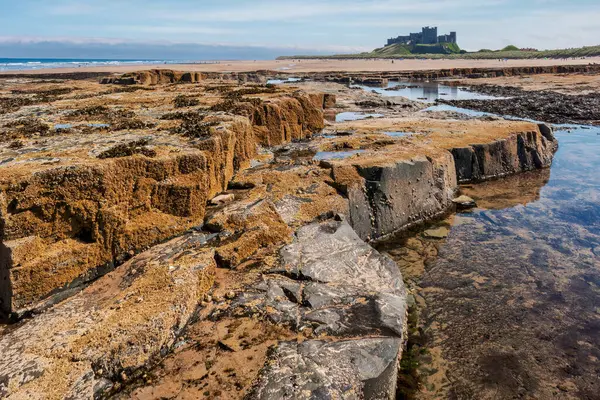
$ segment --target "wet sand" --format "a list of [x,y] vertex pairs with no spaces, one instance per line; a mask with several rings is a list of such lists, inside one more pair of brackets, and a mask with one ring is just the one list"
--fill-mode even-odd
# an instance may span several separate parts
[[437,60],[395,60],[392,64],[392,60],[269,60],[247,61],[222,61],[210,64],[159,64],[91,67],[46,69],[0,72],[0,74],[36,74],[59,73],[88,72],[125,73],[148,69],[165,69],[208,72],[248,72],[260,70],[271,70],[283,73],[294,73],[335,71],[356,72],[372,72],[379,71],[383,72],[450,69],[455,68],[498,68],[544,66],[571,65],[582,65],[600,63],[600,57],[592,57],[594,58],[559,60],[552,59],[512,60],[505,62],[497,60],[466,60],[462,59],[454,60],[447,59]]

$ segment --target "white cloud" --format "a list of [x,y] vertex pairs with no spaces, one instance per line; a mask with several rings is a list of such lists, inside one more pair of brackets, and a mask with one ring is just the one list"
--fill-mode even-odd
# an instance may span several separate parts
[[245,32],[241,30],[222,28],[216,28],[205,26],[191,25],[169,26],[164,26],[156,25],[152,26],[146,25],[128,25],[126,26],[110,26],[105,29],[123,32],[138,32],[145,33],[168,34],[192,34],[215,35],[221,35],[242,34]]
[[[498,48],[510,43],[526,47],[551,48],[595,45],[600,42],[600,5],[582,1],[565,2],[558,0],[386,0],[216,0],[176,1],[172,0],[19,0],[39,5],[27,9],[27,15],[16,16],[25,22],[20,26],[2,30],[4,34],[23,34],[34,31],[41,39],[43,34],[72,35],[66,40],[99,40],[118,42],[126,39],[90,39],[86,37],[91,35],[126,38],[148,43],[166,39],[176,42],[196,41],[219,44],[286,48],[311,49],[328,49],[334,52],[364,51],[381,46],[388,37],[413,31],[425,25],[438,26],[442,32],[457,31],[460,45],[466,49]],[[29,16],[48,22],[27,27]]]
[[164,9],[160,10],[150,10],[147,16],[160,17],[164,19],[184,21],[236,22],[284,21],[303,20],[309,18],[355,15],[359,17],[366,15],[384,15],[396,14],[400,17],[415,14],[433,13],[442,16],[452,9],[488,7],[494,5],[503,4],[507,0],[481,0],[475,7],[470,0],[441,0],[407,1],[390,0],[378,1],[366,1],[354,0],[342,2],[307,1],[301,2],[294,0],[283,2],[263,1],[251,2],[245,5],[238,7],[206,8],[200,11]]

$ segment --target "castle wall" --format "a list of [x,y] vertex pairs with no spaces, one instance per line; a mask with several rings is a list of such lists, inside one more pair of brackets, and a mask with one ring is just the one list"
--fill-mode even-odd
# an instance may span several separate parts
[[394,44],[410,44],[414,45],[421,44],[456,43],[457,43],[456,36],[456,32],[451,32],[448,34],[437,36],[438,28],[436,27],[423,27],[421,32],[411,33],[407,36],[400,36],[388,39],[387,44],[388,46]]

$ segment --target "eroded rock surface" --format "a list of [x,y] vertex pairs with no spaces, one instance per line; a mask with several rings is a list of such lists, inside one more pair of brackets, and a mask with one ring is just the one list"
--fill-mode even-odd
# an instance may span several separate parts
[[173,240],[137,256],[73,297],[0,338],[0,397],[15,399],[91,398],[104,392],[114,390],[116,385],[128,379],[128,375],[157,360],[174,345],[176,338],[192,316],[204,295],[212,286],[215,272],[214,251],[208,247],[206,234],[192,233]]
[[347,222],[330,221],[306,226],[298,230],[294,242],[281,250],[282,265],[273,269],[238,299],[239,307],[250,313],[257,310],[264,313],[275,323],[285,322],[300,331],[310,329],[316,334],[365,336],[379,334],[402,337],[406,310],[404,283],[396,265],[361,240]]
[[255,390],[248,398],[253,399],[305,399],[328,398],[361,399],[394,399],[395,395],[398,355],[403,343],[397,338],[370,338],[365,339],[335,342],[327,342],[315,340],[301,343],[291,342],[280,343],[268,363],[265,373],[267,377],[262,379]]
[[[157,89],[106,94],[105,106],[93,98],[82,108],[78,97],[69,97],[48,107],[46,119],[53,121],[54,126],[39,121],[33,124],[22,118],[1,128],[6,137],[20,137],[19,146],[4,139],[0,144],[3,160],[0,166],[0,234],[2,241],[0,267],[1,311],[20,315],[59,300],[70,290],[101,276],[133,255],[155,244],[180,234],[192,227],[202,224],[208,200],[225,191],[235,173],[250,166],[250,162],[257,154],[257,145],[280,144],[307,138],[323,127],[324,95],[293,90],[282,91],[263,86],[235,87],[216,85],[210,81],[201,87],[193,86],[188,97],[195,99],[193,104],[208,107],[171,113],[173,96],[161,78]],[[172,77],[161,70],[157,77]]]

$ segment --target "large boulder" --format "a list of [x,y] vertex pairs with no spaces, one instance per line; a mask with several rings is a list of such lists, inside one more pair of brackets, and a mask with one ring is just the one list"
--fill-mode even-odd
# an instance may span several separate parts
[[419,223],[429,220],[447,211],[451,205],[457,185],[455,171],[454,161],[450,153],[446,151],[431,152],[428,156],[401,155],[397,157],[392,154],[386,158],[376,155],[372,157],[366,156],[356,160],[334,163],[332,170],[333,178],[343,191],[347,193],[350,202],[349,217],[351,224],[361,238],[365,240],[373,240],[380,239]]
[[406,291],[400,271],[395,263],[362,241],[346,221],[327,220],[298,229],[294,242],[281,250],[281,266],[273,269],[240,295],[229,310],[232,315],[263,315],[273,323],[290,327],[296,331],[345,340],[309,340],[305,342],[281,342],[273,351],[260,375],[251,398],[262,399],[272,398],[295,399],[330,398],[394,399],[398,362],[405,338],[407,309],[406,302]]

